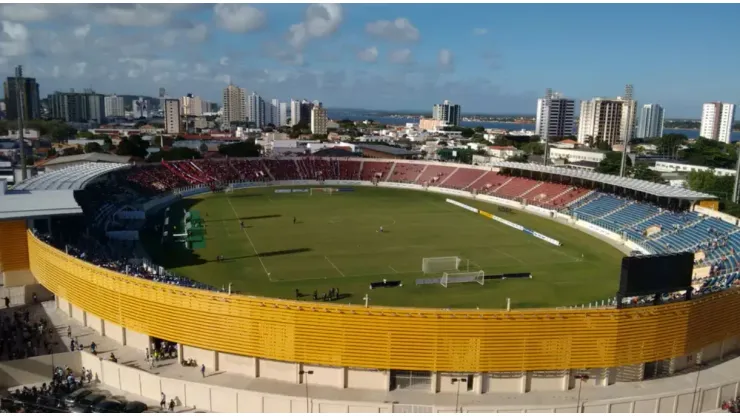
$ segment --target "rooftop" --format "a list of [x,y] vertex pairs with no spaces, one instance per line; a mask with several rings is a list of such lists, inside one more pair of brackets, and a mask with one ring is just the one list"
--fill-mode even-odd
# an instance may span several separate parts
[[3,195],[0,193],[0,220],[24,218],[51,215],[60,215],[81,214],[82,210],[73,195],[73,191],[67,190],[39,191],[17,191],[13,190]]
[[75,155],[58,157],[47,161],[41,165],[46,166],[50,166],[68,163],[81,162],[103,162],[123,164],[129,162],[131,158],[130,156],[121,156],[105,153],[86,153],[88,154]]
[[389,154],[397,156],[410,156],[417,155],[419,152],[390,146],[374,144],[356,144],[356,147],[363,149]]
[[574,169],[561,168],[534,164],[501,161],[499,162],[492,162],[492,165],[501,168],[506,168],[545,173],[592,181],[640,192],[658,197],[671,198],[690,200],[696,200],[717,199],[716,196],[704,193],[657,183],[641,180]]

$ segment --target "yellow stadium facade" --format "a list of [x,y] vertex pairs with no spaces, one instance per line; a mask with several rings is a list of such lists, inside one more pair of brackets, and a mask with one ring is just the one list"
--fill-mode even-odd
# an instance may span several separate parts
[[[740,310],[740,291],[734,289],[687,302],[627,309],[536,309],[512,311],[496,310],[442,310],[331,305],[209,292],[157,283],[120,274],[82,261],[46,244],[28,231],[27,236],[28,266],[37,280],[57,296],[69,313],[92,327],[105,326],[109,336],[114,331],[129,332],[129,343],[142,349],[149,344],[149,336],[176,342],[201,354],[209,365],[226,370],[229,364],[242,358],[256,368],[263,362],[263,371],[248,369],[247,374],[266,378],[277,365],[289,363],[343,373],[343,387],[357,385],[359,379],[373,373],[399,371],[428,373],[444,377],[466,374],[490,378],[486,389],[491,391],[510,382],[517,386],[530,384],[522,379],[548,379],[567,390],[575,373],[588,372],[604,386],[619,381],[641,381],[647,368],[662,368],[671,373],[704,361],[715,360],[737,349],[740,330],[740,316],[727,312]],[[388,378],[379,377],[371,388],[388,389]],[[524,386],[516,391],[529,391]],[[357,380],[348,380],[352,373]]]

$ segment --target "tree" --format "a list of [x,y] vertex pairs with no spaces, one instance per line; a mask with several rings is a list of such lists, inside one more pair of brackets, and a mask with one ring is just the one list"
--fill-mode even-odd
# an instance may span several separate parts
[[706,166],[713,168],[721,168],[734,169],[737,159],[737,150],[735,146],[731,144],[727,144],[714,140],[709,140],[701,137],[686,146],[686,148],[678,151],[678,157],[684,161],[690,164]]
[[523,154],[521,155],[517,155],[511,156],[506,159],[506,161],[512,162],[516,162],[527,163],[528,161],[528,156],[527,154]]
[[628,172],[631,177],[635,179],[645,180],[647,181],[659,183],[665,183],[665,181],[662,177],[659,172],[649,169],[649,166],[645,163],[637,163],[634,167],[630,168]]
[[167,151],[160,151],[151,155],[148,160],[152,162],[158,162],[162,160],[175,160],[198,159],[202,158],[201,153],[193,149],[186,147],[174,147]]
[[328,138],[329,137],[325,134],[312,134],[311,139],[313,140],[326,141]]
[[64,156],[76,155],[80,155],[84,153],[84,151],[82,147],[78,145],[79,146],[65,148],[63,151]]
[[478,133],[483,133],[485,130],[486,129],[482,126],[476,126],[474,129],[475,132]]
[[687,177],[687,186],[692,190],[712,194],[724,199],[728,199],[732,197],[734,182],[734,176],[717,176],[713,170],[697,171],[699,170],[692,170]]
[[666,134],[659,138],[650,141],[655,144],[657,153],[666,157],[672,158],[677,156],[679,148],[687,142],[688,140],[686,136],[681,134]]
[[92,142],[86,143],[84,147],[84,152],[87,153],[99,153],[103,151],[103,149],[101,145],[96,142]]
[[[622,154],[621,152],[615,152],[611,151],[606,153],[606,157],[600,162],[596,169],[596,172],[608,174],[617,175],[620,173]],[[631,159],[628,157],[626,161],[626,166],[631,166]]]
[[91,139],[94,137],[93,133],[92,133],[88,131],[78,131],[77,133],[77,137],[81,139]]
[[248,140],[230,144],[223,144],[219,146],[219,153],[223,154],[230,157],[256,157],[260,155],[261,151],[261,146],[257,145],[254,140]]
[[116,150],[117,155],[138,157],[145,158],[148,154],[147,150],[149,146],[148,142],[143,141],[139,135],[133,135],[129,137],[122,139],[119,144]]

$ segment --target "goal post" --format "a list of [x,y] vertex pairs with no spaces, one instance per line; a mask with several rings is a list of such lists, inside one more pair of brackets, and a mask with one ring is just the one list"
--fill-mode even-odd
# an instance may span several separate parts
[[450,273],[444,272],[440,280],[441,285],[446,288],[451,283],[468,283],[475,282],[483,286],[485,282],[485,272],[481,270],[473,272]]
[[460,257],[454,256],[447,257],[438,257],[422,258],[422,271],[426,274],[431,273],[450,272],[459,270],[461,262]]

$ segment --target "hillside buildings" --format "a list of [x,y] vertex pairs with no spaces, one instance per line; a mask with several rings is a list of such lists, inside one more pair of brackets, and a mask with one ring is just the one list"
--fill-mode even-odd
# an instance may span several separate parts
[[735,110],[735,104],[716,102],[703,104],[700,132],[700,136],[708,139],[715,140],[725,143],[731,143],[732,126],[734,122]]
[[594,143],[601,140],[611,145],[626,142],[634,138],[636,113],[636,102],[632,97],[632,86],[627,84],[624,97],[608,98],[597,97],[591,100],[581,102],[581,106],[578,133],[578,144]]
[[641,107],[639,121],[639,126],[636,134],[636,138],[647,138],[662,137],[664,128],[664,109],[659,104],[646,104]]
[[550,138],[560,138],[573,135],[575,124],[575,100],[562,97],[560,93],[553,93],[551,89],[547,89],[544,97],[538,99],[536,116],[535,133],[544,141]]
[[433,107],[433,113],[432,118],[436,120],[442,121],[446,123],[450,126],[456,126],[460,125],[461,117],[461,106],[458,104],[452,104],[446,100],[441,104],[435,104]]

